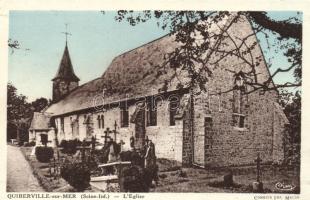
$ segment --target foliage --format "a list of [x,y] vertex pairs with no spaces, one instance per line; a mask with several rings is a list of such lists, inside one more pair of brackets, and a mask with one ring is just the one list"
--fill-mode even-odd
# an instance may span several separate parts
[[36,142],[35,144],[35,141],[30,141],[32,142],[25,142],[23,145],[26,147],[31,147],[35,146]]
[[[167,66],[175,70],[175,73],[171,79],[178,76],[178,70],[186,71],[191,81],[185,86],[198,85],[200,89],[205,90],[206,84],[213,73],[211,66],[215,66],[223,59],[227,57],[232,56],[242,60],[245,65],[249,66],[251,70],[245,73],[245,83],[251,87],[249,93],[258,90],[275,90],[278,88],[301,86],[301,64],[302,22],[297,18],[281,21],[277,21],[269,18],[266,12],[238,12],[232,13],[224,11],[148,11],[148,10],[139,12],[120,10],[115,17],[115,21],[126,21],[133,26],[147,21],[152,18],[157,20],[157,24],[160,28],[169,30],[170,34],[175,36],[175,40],[179,45],[173,52],[166,54],[166,63],[162,66],[163,74]],[[248,39],[255,36],[259,33],[263,33],[268,41],[268,35],[264,31],[267,30],[278,35],[279,41],[286,41],[286,43],[279,44],[278,48],[285,49],[285,54],[292,66],[285,69],[279,68],[270,76],[272,77],[261,84],[258,80],[256,67],[265,60],[261,57],[254,57],[252,53],[257,43],[250,43]],[[235,38],[230,35],[229,30],[234,23],[242,22],[245,18],[249,19],[254,31],[243,38]],[[289,83],[273,85],[272,78],[280,72],[287,72],[293,70],[296,79],[295,83]],[[214,31],[214,24],[218,27],[219,31]],[[233,43],[234,48],[226,48]],[[220,28],[221,23],[227,23]],[[220,59],[213,59],[217,57]]]
[[300,143],[301,123],[301,93],[302,92],[298,91],[294,93],[296,94],[288,93],[285,94],[289,96],[289,101],[285,103],[285,101],[282,97],[281,103],[284,108],[284,112],[288,119],[290,124],[289,125],[289,131],[290,139],[292,143]]
[[43,162],[44,163],[49,162],[52,157],[53,159],[54,153],[53,148],[51,147],[44,147],[38,146],[37,148],[36,146],[35,153],[36,157],[39,162]]
[[125,167],[124,167],[121,174],[120,175],[120,184],[124,185],[123,186],[124,192],[148,192],[149,190],[149,184],[145,183],[148,182],[145,180],[149,179],[148,176],[147,177],[145,171],[141,166],[135,165],[131,165],[133,166]]
[[32,141],[30,142],[29,143],[30,146],[35,146],[36,144],[36,142],[34,141]]
[[61,176],[72,186],[79,191],[82,191],[89,187],[90,177],[90,170],[88,166],[84,163],[78,162],[65,162],[61,168]]
[[7,86],[7,121],[8,125],[7,132],[8,136],[7,139],[16,138],[21,141],[28,141],[28,131],[31,121],[32,115],[33,117],[33,112],[38,112],[40,111],[49,104],[48,100],[44,98],[40,98],[30,103],[27,101],[27,97],[21,94],[18,94],[17,89],[12,83],[8,83]]
[[8,46],[11,50],[11,54],[14,53],[15,48],[16,49],[20,49],[20,45],[18,41],[16,40],[9,39],[8,42]]
[[63,153],[70,154],[75,154],[77,150],[77,147],[82,145],[82,142],[80,140],[76,139],[72,140],[63,140],[61,141],[59,146],[63,148],[62,151]]
[[30,103],[32,108],[31,108],[33,112],[40,112],[50,104],[50,101],[45,98],[41,97],[42,98],[38,98],[34,101]]
[[284,137],[285,150],[286,156],[285,154],[286,162],[292,164],[294,163],[299,164],[300,162],[300,154],[301,132],[301,93],[298,91],[294,94],[290,92],[284,91],[283,92],[282,90],[280,103],[284,109],[285,114],[288,119],[289,123],[286,127],[286,131]]
[[154,165],[144,168],[144,159],[137,152],[133,151],[126,151],[120,153],[120,157],[122,161],[129,161],[133,164],[131,166],[125,167],[120,175],[121,184],[123,184],[122,189],[123,187],[125,192],[147,192],[151,186],[153,178],[155,180],[157,177],[158,170],[158,166]]

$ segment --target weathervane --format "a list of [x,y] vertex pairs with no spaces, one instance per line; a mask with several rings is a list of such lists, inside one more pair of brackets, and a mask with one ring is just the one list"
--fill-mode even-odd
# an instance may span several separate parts
[[66,31],[65,32],[61,32],[66,35],[66,46],[67,44],[67,36],[69,35],[73,35],[67,31],[68,23],[65,24],[66,28]]

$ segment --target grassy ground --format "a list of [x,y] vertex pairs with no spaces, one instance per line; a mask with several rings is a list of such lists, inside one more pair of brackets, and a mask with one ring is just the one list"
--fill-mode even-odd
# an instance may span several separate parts
[[[161,171],[159,174],[160,179],[158,187],[152,189],[153,192],[228,192],[232,193],[233,192],[244,193],[251,192],[252,188],[251,189],[252,182],[256,180],[256,166],[249,166],[245,167],[224,168],[216,169],[212,169],[184,168],[171,171]],[[262,166],[262,174],[261,179],[265,188],[265,192],[272,193],[281,193],[275,187],[276,182],[281,182],[285,184],[292,184],[299,187],[299,172],[298,168],[291,168],[289,169],[282,167]],[[215,185],[214,183],[222,182],[224,175],[228,173],[229,169],[233,171],[233,176],[235,187],[215,187],[210,185]],[[170,168],[173,169],[172,165]],[[298,190],[294,192],[298,192]]]
[[[159,167],[159,182],[157,186],[151,189],[151,192],[218,192],[233,193],[231,192],[246,193],[251,192],[251,183],[256,180],[256,167],[254,166],[241,167],[212,169],[186,168],[180,168],[181,164],[175,161],[171,161],[166,159],[158,159],[157,163]],[[41,163],[36,160],[35,156],[30,156],[32,147],[21,147],[21,150],[29,162],[34,171],[35,176],[37,177],[43,187],[49,192],[54,191],[62,192],[75,191],[62,178],[56,179],[50,176],[48,163]],[[276,182],[281,182],[285,184],[292,184],[299,187],[299,172],[298,168],[291,168],[289,169],[281,167],[262,166],[262,181],[266,192],[278,192],[275,187]],[[215,187],[215,185],[223,180],[223,176],[228,173],[232,169],[234,182],[236,187]],[[85,192],[93,192],[95,191],[89,190]]]
[[67,182],[65,181],[61,178],[55,178],[51,176],[50,172],[49,163],[44,163],[38,162],[35,156],[32,156],[30,155],[33,147],[20,147],[21,150],[25,157],[28,161],[33,170],[34,175],[37,177],[40,183],[45,190],[49,192],[56,190],[60,188],[65,187],[67,186]]
[[[75,192],[76,190],[66,182],[63,178],[59,177],[55,178],[54,176],[51,176],[50,170],[49,163],[44,163],[38,162],[35,156],[31,156],[31,152],[33,147],[20,147],[21,151],[24,155],[26,159],[29,163],[33,170],[33,173],[37,178],[44,189],[48,192]],[[92,188],[90,188],[84,191],[85,192],[98,192],[98,191]],[[64,154],[60,152],[60,156],[68,156]]]

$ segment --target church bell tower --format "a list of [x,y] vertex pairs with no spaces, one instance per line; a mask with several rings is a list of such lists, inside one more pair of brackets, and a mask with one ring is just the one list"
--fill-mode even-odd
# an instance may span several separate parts
[[71,61],[68,48],[67,41],[67,35],[69,35],[68,31],[63,33],[66,34],[66,43],[63,55],[57,72],[55,77],[52,79],[53,83],[53,91],[52,98],[53,102],[56,102],[62,99],[65,95],[69,93],[74,89],[79,86],[79,83],[80,79],[75,75]]

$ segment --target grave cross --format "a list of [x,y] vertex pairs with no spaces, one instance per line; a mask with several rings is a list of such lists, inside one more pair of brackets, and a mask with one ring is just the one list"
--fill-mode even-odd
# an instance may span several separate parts
[[258,152],[257,157],[254,161],[256,162],[257,168],[257,182],[260,182],[260,164],[262,160],[260,157],[260,155]]
[[104,144],[108,143],[107,142],[107,138],[110,138],[109,134],[113,132],[111,131],[110,130],[107,126],[106,131],[104,131],[105,135],[103,136],[104,138]]
[[114,132],[113,130],[114,134],[114,140],[116,143],[116,138],[117,130],[116,132],[117,126],[117,122],[115,120],[114,127]]

